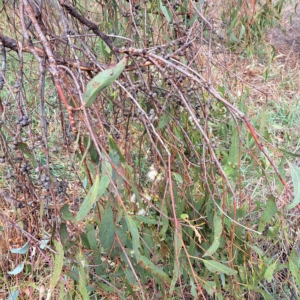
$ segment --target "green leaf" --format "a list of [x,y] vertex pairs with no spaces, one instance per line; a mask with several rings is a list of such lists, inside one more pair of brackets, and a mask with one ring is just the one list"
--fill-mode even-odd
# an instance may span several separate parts
[[87,289],[88,283],[88,277],[85,267],[87,264],[86,260],[81,251],[78,254],[77,252],[76,258],[79,266],[78,271],[79,277],[78,284],[78,288],[83,300],[88,300],[90,299],[89,296]]
[[[180,275],[180,262],[179,265],[177,259],[174,259],[174,264],[173,277],[171,282],[169,291],[169,295],[172,295],[174,291],[175,285],[177,282]],[[182,239],[181,241],[182,232],[178,233],[177,230],[176,230],[174,234],[174,243],[175,249],[173,250],[177,252],[174,253],[177,253],[178,260],[180,260],[179,255],[180,257],[180,251],[182,247]]]
[[223,85],[219,85],[218,88],[218,92],[222,95],[220,96],[225,97],[225,87]]
[[103,163],[102,168],[102,174],[101,179],[100,181],[100,176],[98,173],[96,176],[94,183],[92,187],[89,191],[79,210],[75,219],[75,222],[78,222],[84,219],[85,217],[89,212],[92,207],[104,193],[106,189],[109,185],[112,172],[112,168],[110,164],[108,163]]
[[289,156],[296,158],[300,158],[300,154],[298,153],[293,153],[281,148],[278,148],[278,150],[282,152],[284,155]]
[[238,43],[238,39],[237,38],[233,32],[231,32],[229,36],[230,40],[235,43]]
[[270,222],[270,221],[277,211],[277,207],[276,205],[275,198],[271,196],[267,201],[267,203],[264,211],[260,219],[260,221],[258,229],[259,232],[262,232],[268,222]]
[[261,135],[264,135],[266,129],[268,114],[267,106],[265,105],[264,105],[260,114],[259,115],[259,131]]
[[126,160],[122,153],[117,144],[114,140],[110,135],[108,135],[109,143],[111,149],[114,150],[118,153],[120,161],[123,163],[126,163]]
[[114,223],[113,212],[111,206],[112,205],[108,202],[106,209],[103,214],[102,217],[101,224],[99,230],[100,240],[102,245],[104,249],[104,251],[108,251],[111,249],[114,239],[115,228]]
[[198,297],[197,289],[196,288],[195,283],[192,277],[190,278],[191,294],[194,298],[195,299],[199,298]]
[[125,214],[125,218],[128,229],[130,231],[132,239],[133,250],[136,257],[136,260],[138,263],[140,255],[139,252],[139,248],[141,247],[140,243],[140,239],[138,229],[136,224],[134,220],[127,214]]
[[61,241],[63,244],[64,245],[65,245],[68,239],[69,234],[67,230],[67,227],[65,223],[61,223],[60,228],[60,237]]
[[162,129],[163,128],[167,125],[170,120],[170,118],[167,114],[163,114],[161,118],[160,117],[160,122],[158,128],[158,129]]
[[241,40],[244,35],[245,31],[245,27],[242,23],[241,26],[240,33],[239,37],[239,40]]
[[123,71],[126,65],[127,61],[127,57],[124,57],[123,59],[112,68],[105,70],[101,72],[92,79],[87,85],[85,93],[83,95],[83,100],[85,104],[86,108],[92,105],[96,98],[99,93],[105,88],[112,84],[120,75]]
[[169,24],[170,22],[171,24],[172,18],[172,14],[167,7],[162,5],[162,1],[160,4],[160,8],[162,12],[166,18]]
[[292,250],[290,254],[289,263],[289,269],[291,273],[294,277],[298,286],[299,289],[300,287],[300,281],[299,264],[299,255],[294,251],[296,250]]
[[101,56],[108,58],[110,54],[110,49],[111,48],[107,47],[106,42],[105,44],[103,40],[100,40],[99,43],[100,52]]
[[[160,232],[159,231],[160,236],[164,236],[169,227],[169,222],[168,218],[167,218],[162,215],[161,217],[162,221],[162,226]],[[168,216],[168,212],[166,207],[164,204],[161,209],[163,213],[167,216]]]
[[124,273],[126,277],[127,281],[129,284],[130,285],[135,285],[137,282],[135,277],[133,273],[130,269],[128,269],[128,268],[124,270]]
[[47,296],[47,299],[50,299],[52,293],[55,287],[59,280],[63,265],[64,251],[62,244],[58,241],[54,241],[55,246],[57,253],[54,258],[54,268],[52,276],[50,281],[50,285]]
[[232,124],[231,142],[227,164],[231,166],[236,166],[238,165],[239,155],[239,143],[240,143],[239,139],[238,130],[235,123]]
[[222,232],[222,219],[218,210],[216,213],[215,211],[213,223],[214,223],[214,240],[212,244],[203,256],[203,257],[207,256],[211,256],[219,247],[220,243],[220,239]]
[[171,281],[168,275],[151,262],[149,259],[143,256],[140,256],[140,260],[138,262],[139,265],[146,270],[156,277],[157,277],[166,283],[170,283]]
[[204,287],[207,293],[211,296],[213,296],[214,292],[215,294],[216,288],[216,283],[213,281],[205,281],[204,283]]
[[187,24],[188,28],[189,27],[194,23],[198,16],[198,15],[196,12]]
[[[99,189],[100,191],[100,176],[101,175],[97,174],[96,175],[93,185],[90,189],[88,193],[79,210],[75,219],[75,222],[78,222],[84,218],[88,213],[92,207],[95,202],[99,199],[98,195],[100,194]],[[103,186],[101,190],[103,194],[107,186]]]
[[18,254],[25,254],[28,250],[29,246],[29,242],[27,242],[23,247],[19,248],[15,248],[10,250],[11,253]]
[[273,277],[274,270],[276,269],[277,264],[276,260],[274,263],[269,266],[268,267],[265,272],[264,277],[269,283],[272,281]]
[[241,279],[241,282],[244,283],[245,283],[247,279],[246,280],[247,276],[247,272],[245,267],[240,265],[238,267],[237,265],[239,275]]
[[300,170],[297,166],[290,163],[289,163],[292,179],[293,184],[294,188],[294,199],[292,203],[286,206],[286,209],[289,210],[293,208],[298,204],[300,203]]
[[238,272],[224,265],[223,264],[213,260],[201,260],[205,263],[204,264],[209,271],[214,273],[218,272],[219,273],[223,273],[229,275],[236,275],[237,273]]
[[282,126],[277,124],[272,124],[274,125],[270,125],[275,129],[279,130],[283,130],[286,128]]
[[268,228],[268,232],[267,230],[268,237],[272,238],[273,239],[277,237],[278,235],[279,230],[282,228],[282,224],[279,222],[278,222],[279,220],[277,219],[277,224],[276,222],[275,226],[269,226]]
[[149,224],[155,225],[158,224],[158,221],[149,217],[137,215],[133,217],[135,218],[135,219],[139,221],[144,223]]
[[80,233],[80,239],[81,245],[88,249],[92,249],[90,245],[88,240],[87,235],[84,231],[81,235]]
[[7,272],[8,274],[12,275],[16,275],[22,272],[22,271],[24,267],[24,263],[22,263],[18,265],[14,270]]
[[73,214],[69,211],[69,207],[68,204],[64,204],[60,210],[61,215],[62,219],[67,220],[65,221],[70,221],[74,220],[74,218]]
[[95,251],[99,250],[98,249],[98,247],[95,232],[94,224],[90,223],[89,222],[86,226],[86,237],[90,246],[91,249]]
[[178,185],[179,183],[181,185],[183,182],[183,180],[181,176],[177,173],[173,173],[173,175]]
[[99,163],[99,154],[97,150],[94,145],[93,143],[91,146],[90,152],[90,156],[92,161],[97,164]]
[[188,220],[189,218],[188,214],[181,214],[180,217],[181,219]]

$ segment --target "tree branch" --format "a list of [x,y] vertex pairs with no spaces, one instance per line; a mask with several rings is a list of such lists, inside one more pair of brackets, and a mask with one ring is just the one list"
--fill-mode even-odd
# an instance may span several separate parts
[[109,36],[103,32],[99,30],[98,25],[93,22],[87,19],[78,12],[77,9],[72,6],[69,2],[70,1],[63,0],[59,0],[59,2],[65,9],[69,14],[75,18],[81,23],[85,25],[89,28],[106,43],[113,53],[118,53],[118,48],[114,46],[110,40]]

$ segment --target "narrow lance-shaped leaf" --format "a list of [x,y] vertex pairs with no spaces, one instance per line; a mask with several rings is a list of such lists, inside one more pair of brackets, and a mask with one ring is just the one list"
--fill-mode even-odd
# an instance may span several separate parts
[[162,12],[166,18],[169,23],[171,23],[172,19],[172,14],[167,7],[162,5],[162,4],[161,2],[160,8]]
[[136,260],[139,261],[139,257],[140,239],[138,229],[136,224],[134,220],[127,214],[125,214],[125,218],[127,225],[128,228],[131,234],[132,240],[133,250],[136,257]]
[[77,252],[76,258],[78,262],[79,266],[78,271],[79,277],[78,284],[78,288],[83,300],[87,300],[90,299],[89,296],[87,289],[88,283],[88,276],[85,267],[87,264],[86,260],[81,251],[78,254]]
[[90,210],[92,206],[98,199],[97,195],[100,193],[98,192],[100,188],[99,186],[100,182],[100,176],[101,175],[97,174],[94,181],[93,185],[90,189],[78,212],[76,217],[75,220],[77,222],[81,220],[87,215]]
[[300,286],[300,276],[298,262],[299,256],[296,252],[295,250],[292,250],[290,254],[289,261],[289,269],[292,275],[293,275],[298,286],[298,289]]
[[232,131],[231,142],[227,164],[230,165],[237,166],[239,157],[239,140],[238,131],[234,123],[233,122]]
[[264,277],[269,283],[272,281],[273,277],[274,270],[275,270],[277,265],[277,261],[276,260],[273,264],[269,265],[265,272]]
[[10,250],[12,252],[10,253],[19,254],[25,254],[28,250],[29,246],[29,242],[27,242],[23,247],[19,248],[15,248]]
[[102,168],[102,175],[100,180],[100,174],[97,174],[94,183],[92,187],[88,193],[79,210],[75,219],[75,222],[78,222],[84,219],[85,217],[89,212],[92,207],[104,193],[110,182],[110,180],[112,172],[112,168],[110,164],[108,163],[103,163]]
[[220,239],[222,232],[222,220],[219,211],[217,211],[214,216],[214,221],[213,219],[214,227],[214,240],[212,244],[203,256],[203,257],[207,256],[211,256],[219,247],[220,243]]
[[84,102],[86,107],[88,107],[92,105],[96,98],[99,93],[105,88],[112,84],[120,75],[123,71],[126,65],[128,57],[124,57],[120,62],[116,64],[113,68],[107,69],[101,72],[92,79],[87,85],[86,90],[83,96],[83,100]]
[[217,272],[222,273],[229,275],[236,275],[237,273],[238,272],[224,265],[223,264],[216,261],[210,260],[201,260],[205,263],[204,264],[209,271],[215,273]]
[[50,287],[47,296],[47,300],[49,300],[54,289],[59,280],[60,275],[62,270],[63,265],[64,251],[63,247],[61,243],[57,241],[55,241],[55,246],[57,253],[55,256],[54,261],[54,269],[50,282]]
[[98,245],[97,240],[95,236],[95,230],[94,225],[93,223],[89,223],[87,224],[86,225],[86,237],[90,246],[92,250],[97,251],[98,249]]
[[284,155],[296,158],[300,158],[300,154],[298,153],[293,153],[286,150],[287,149],[278,148],[279,152],[280,150]]
[[144,256],[140,256],[140,260],[138,262],[139,265],[146,270],[152,274],[156,277],[157,277],[161,280],[166,283],[170,283],[171,281],[168,275],[157,266],[153,263],[146,257]]
[[179,263],[180,257],[180,253],[182,246],[182,242],[181,238],[182,234],[181,229],[179,234],[177,230],[176,230],[174,234],[174,243],[175,249],[173,250],[177,252],[177,258],[179,259],[174,259],[174,266],[173,277],[171,282],[169,291],[169,295],[172,295],[174,291],[175,285],[177,283],[180,273],[179,275],[180,269],[180,261]]
[[292,180],[294,188],[294,199],[292,203],[286,206],[286,209],[289,210],[293,208],[298,204],[300,203],[300,169],[296,166],[290,163],[289,164],[291,172]]
[[14,270],[7,272],[8,274],[12,275],[16,275],[22,272],[22,271],[24,267],[24,263],[22,263],[18,265]]
[[104,249],[104,251],[109,251],[113,243],[114,239],[115,228],[114,225],[113,213],[110,202],[108,204],[104,213],[102,217],[101,223],[99,231],[100,239],[102,245]]

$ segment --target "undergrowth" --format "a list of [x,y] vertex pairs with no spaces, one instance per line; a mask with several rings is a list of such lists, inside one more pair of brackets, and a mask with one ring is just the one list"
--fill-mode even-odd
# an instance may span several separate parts
[[13,3],[0,1],[2,54],[1,89],[0,171],[1,185],[0,219],[1,293],[8,299],[153,299],[297,299],[300,282],[299,267],[298,214],[299,198],[298,140],[299,100],[297,79],[292,71],[279,65],[276,49],[263,40],[268,29],[280,23],[285,1],[259,3],[233,0],[227,3],[202,1],[82,1],[40,1],[21,0]]

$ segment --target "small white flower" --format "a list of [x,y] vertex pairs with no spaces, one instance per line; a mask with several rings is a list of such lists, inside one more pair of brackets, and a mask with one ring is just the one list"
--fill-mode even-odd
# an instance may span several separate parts
[[132,203],[135,203],[136,202],[136,198],[135,194],[133,194],[130,199],[131,204]]
[[153,165],[150,166],[150,170],[147,174],[147,178],[151,181],[154,181],[155,180],[157,175],[158,175],[158,173],[155,169]]
[[143,208],[139,210],[137,214],[138,215],[140,215],[145,216],[146,214],[146,212],[144,208]]
[[153,200],[152,199],[152,197],[150,195],[146,194],[145,193],[144,198],[147,199],[149,201]]

